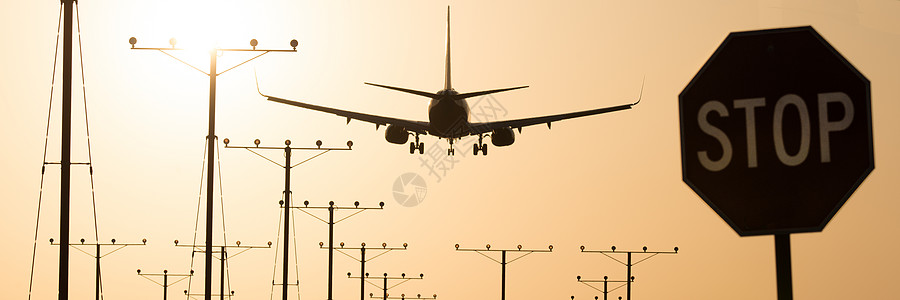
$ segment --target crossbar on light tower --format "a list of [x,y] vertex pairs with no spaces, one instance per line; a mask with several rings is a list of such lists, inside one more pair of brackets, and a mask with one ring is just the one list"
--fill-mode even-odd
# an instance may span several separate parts
[[[289,239],[290,227],[290,211],[292,195],[290,181],[292,168],[333,150],[352,150],[353,141],[346,141],[347,148],[331,148],[327,147],[323,148],[321,140],[316,140],[316,148],[308,147],[291,147],[291,140],[284,140],[285,147],[273,147],[259,146],[262,142],[258,139],[254,139],[255,146],[231,146],[229,138],[225,138],[223,142],[226,148],[245,149],[275,164],[284,169],[285,187],[283,193],[283,200],[278,203],[284,208],[284,243],[282,292],[282,300],[288,300],[288,281],[290,238]],[[322,152],[308,159],[292,165],[291,159],[292,153],[294,150],[321,151]],[[256,152],[259,150],[280,150],[284,151],[285,162],[283,165],[272,160]]]
[[[216,137],[215,132],[215,114],[216,80],[218,76],[237,67],[271,52],[295,52],[299,42],[295,39],[290,41],[291,50],[281,49],[256,49],[258,42],[255,38],[250,41],[251,49],[223,49],[219,48],[210,50],[210,70],[206,72],[174,56],[166,51],[184,50],[175,48],[176,41],[173,37],[169,42],[171,47],[167,48],[151,47],[135,47],[137,39],[132,36],[129,41],[133,50],[153,50],[158,51],[204,74],[209,76],[209,101],[207,147],[207,192],[206,233],[205,266],[204,271],[205,283],[204,300],[211,300],[212,276],[213,212],[214,174]],[[261,52],[261,54],[237,64],[217,74],[217,52]]]
[[[433,294],[432,297],[422,297],[422,295],[417,293],[416,297],[406,297],[406,295],[401,293],[400,297],[385,297],[382,299],[389,299],[410,300],[432,300],[437,298],[437,294]],[[371,293],[369,297],[374,297]]]
[[[627,267],[627,274],[626,278],[632,278],[632,280],[626,280],[626,299],[631,300],[631,284],[633,280],[632,271],[632,266],[647,260],[661,254],[677,254],[679,249],[678,247],[674,247],[674,251],[647,251],[648,249],[645,245],[641,250],[617,251],[616,246],[611,246],[611,250],[585,250],[585,246],[581,245],[580,248],[581,252],[588,253],[599,253],[604,255],[611,259],[624,265]],[[626,263],[611,256],[610,254],[627,254],[627,259]],[[633,254],[646,255],[650,255],[641,259],[636,262],[632,262],[632,258]]]
[[[520,259],[533,253],[541,253],[552,252],[553,248],[553,245],[549,245],[547,250],[539,249],[523,249],[521,245],[517,245],[517,249],[491,249],[491,245],[487,244],[484,249],[461,249],[459,244],[455,244],[456,251],[462,251],[475,252],[497,263],[501,264],[501,300],[505,300],[506,274],[506,265]],[[501,260],[497,260],[483,253],[484,252],[501,252]],[[507,262],[507,252],[518,253],[521,255]]]

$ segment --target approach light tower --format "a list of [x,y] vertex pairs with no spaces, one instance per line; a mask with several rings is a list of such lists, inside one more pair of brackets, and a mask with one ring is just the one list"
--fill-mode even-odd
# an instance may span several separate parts
[[[275,164],[284,169],[285,187],[283,193],[283,199],[278,203],[284,208],[283,251],[282,288],[282,300],[288,300],[288,290],[290,235],[290,213],[292,196],[291,185],[291,169],[333,150],[352,150],[353,141],[346,141],[347,148],[342,148],[322,147],[323,144],[321,140],[316,140],[316,148],[308,147],[291,147],[291,141],[286,139],[284,143],[285,147],[274,147],[260,146],[261,142],[258,138],[254,140],[254,146],[236,146],[230,145],[230,140],[226,138],[222,140],[226,148],[233,148],[244,149]],[[268,158],[257,152],[260,150],[283,150],[285,161],[283,165]],[[321,151],[319,153],[298,163],[292,164],[292,151]],[[275,285],[274,280],[274,273],[273,276],[273,285]],[[299,277],[297,283],[299,286]]]
[[[128,40],[133,50],[156,50],[208,76],[209,80],[208,134],[206,138],[207,148],[207,156],[206,213],[205,263],[204,274],[205,282],[204,300],[211,300],[212,282],[213,227],[214,183],[215,149],[217,138],[215,134],[215,114],[216,80],[218,76],[237,67],[271,52],[295,52],[299,42],[295,39],[290,41],[291,50],[284,49],[280,50],[264,49],[257,49],[258,42],[255,38],[250,41],[251,49],[224,49],[218,48],[210,50],[210,66],[209,73],[174,56],[167,51],[184,50],[175,47],[177,41],[173,38],[169,41],[171,48],[149,48],[135,47],[137,40],[134,36]],[[219,52],[262,52],[249,59],[235,65],[221,72],[217,72],[217,57]]]

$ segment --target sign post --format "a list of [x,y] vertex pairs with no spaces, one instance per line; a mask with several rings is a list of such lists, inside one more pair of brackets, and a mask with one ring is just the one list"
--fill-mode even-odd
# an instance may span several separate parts
[[820,232],[874,168],[874,152],[872,134],[870,82],[810,26],[730,33],[679,96],[683,181],[741,236],[775,235],[776,261],[779,299],[791,299],[790,233]]

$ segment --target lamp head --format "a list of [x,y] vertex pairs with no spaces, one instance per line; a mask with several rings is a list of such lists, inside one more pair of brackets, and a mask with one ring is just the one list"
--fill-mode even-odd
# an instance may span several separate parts
[[134,48],[137,41],[138,40],[134,37],[130,37],[129,39],[129,43],[131,46],[131,48]]
[[296,51],[296,48],[299,44],[297,40],[296,39],[292,39],[290,42],[290,44],[294,51],[295,49]]

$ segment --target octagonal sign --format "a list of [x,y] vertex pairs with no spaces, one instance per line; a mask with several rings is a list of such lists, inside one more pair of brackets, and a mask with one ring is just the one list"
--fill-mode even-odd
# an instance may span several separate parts
[[741,236],[821,231],[838,210],[874,168],[870,90],[870,82],[812,28],[803,27],[731,33],[681,93],[679,99],[683,180]]

